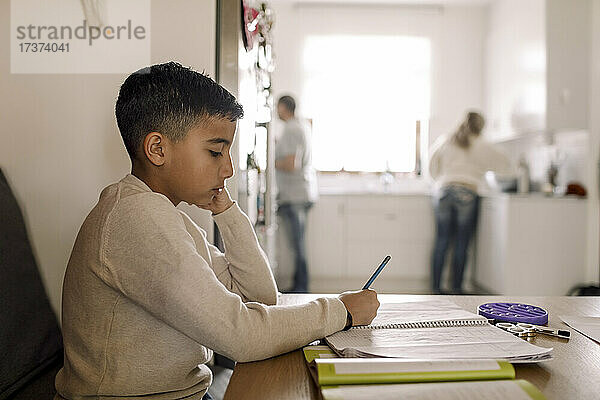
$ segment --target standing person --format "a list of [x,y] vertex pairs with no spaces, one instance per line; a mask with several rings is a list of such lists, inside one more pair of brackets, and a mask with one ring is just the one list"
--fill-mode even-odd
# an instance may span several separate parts
[[278,211],[279,215],[286,220],[293,248],[295,269],[293,286],[290,292],[308,292],[308,273],[305,250],[305,225],[308,211],[317,198],[316,176],[312,166],[312,162],[310,142],[305,128],[295,116],[296,103],[293,97],[287,95],[279,98],[277,106],[278,117],[284,122],[284,130],[276,145],[276,160],[275,164],[279,192],[278,199],[279,206]]
[[465,119],[454,133],[448,137],[443,137],[435,145],[431,155],[429,169],[437,187],[434,203],[436,226],[436,237],[432,263],[432,291],[437,294],[441,293],[440,282],[449,243],[453,241],[454,251],[452,263],[452,292],[456,294],[462,293],[462,283],[468,246],[476,230],[479,208],[479,189],[483,186],[485,173],[491,171],[501,174],[511,173],[511,164],[507,156],[495,146],[480,137],[485,124],[483,116],[476,112],[468,112]]

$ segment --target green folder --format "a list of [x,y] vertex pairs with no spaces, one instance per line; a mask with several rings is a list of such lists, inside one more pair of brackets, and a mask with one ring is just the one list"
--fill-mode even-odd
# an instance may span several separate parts
[[[386,398],[397,398],[397,395],[407,395],[417,393],[426,394],[430,389],[473,394],[473,398],[485,399],[489,396],[486,390],[514,392],[515,388],[520,388],[520,397],[535,400],[546,400],[544,396],[534,385],[524,380],[515,380],[515,371],[511,364],[505,361],[457,360],[410,360],[383,358],[352,359],[340,358],[327,346],[306,346],[303,351],[312,376],[320,386],[324,400],[332,400]],[[486,369],[473,369],[482,365],[488,365]]]
[[313,345],[311,346],[307,346],[303,348],[304,355],[307,362],[310,363],[316,359],[325,358],[339,358],[339,356],[332,350],[328,346],[324,345]]
[[[385,359],[315,359],[319,385],[365,384],[374,383],[436,382],[447,381],[515,379],[515,370],[510,363],[502,361],[472,361],[455,360],[425,361]],[[485,364],[484,369],[480,369],[479,364]],[[459,365],[455,370],[451,364]],[[367,372],[371,370],[377,372]]]
[[428,382],[511,379],[515,379],[515,372],[513,367],[509,362],[492,360],[418,360],[383,358],[336,358],[335,353],[325,346],[309,346],[304,349],[305,356],[313,375],[318,384],[323,386],[328,385],[366,384]]

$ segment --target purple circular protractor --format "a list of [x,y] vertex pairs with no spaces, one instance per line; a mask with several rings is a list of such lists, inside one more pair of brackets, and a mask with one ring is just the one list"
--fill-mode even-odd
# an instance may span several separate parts
[[542,308],[532,305],[520,303],[509,303],[500,302],[496,303],[489,303],[481,304],[478,308],[478,313],[486,318],[515,323],[528,323],[536,325],[546,325],[548,322],[548,312]]

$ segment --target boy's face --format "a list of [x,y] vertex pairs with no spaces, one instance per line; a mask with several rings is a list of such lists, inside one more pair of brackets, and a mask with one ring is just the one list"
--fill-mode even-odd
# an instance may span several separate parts
[[169,154],[165,161],[165,180],[170,199],[176,203],[182,201],[199,206],[208,205],[225,185],[225,180],[233,176],[234,172],[230,151],[234,138],[237,124],[224,119],[215,119],[190,130],[184,139],[175,143],[171,142],[169,146]]

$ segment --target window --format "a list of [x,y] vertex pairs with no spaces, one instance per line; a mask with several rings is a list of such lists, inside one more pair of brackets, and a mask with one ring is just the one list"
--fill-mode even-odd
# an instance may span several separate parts
[[303,54],[303,88],[302,105],[305,116],[312,119],[313,164],[318,171],[364,171],[373,172],[389,170],[393,172],[410,172],[415,170],[416,158],[416,121],[421,119],[421,133],[426,127],[430,105],[430,42],[428,38],[396,36],[353,35],[307,36]]

